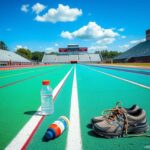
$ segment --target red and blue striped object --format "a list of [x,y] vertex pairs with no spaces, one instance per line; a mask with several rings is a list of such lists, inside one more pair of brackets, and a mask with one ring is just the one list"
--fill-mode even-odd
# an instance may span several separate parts
[[69,125],[69,121],[67,117],[63,116],[61,116],[57,119],[59,120],[57,120],[50,125],[47,130],[43,138],[43,141],[48,141],[57,137],[60,136]]

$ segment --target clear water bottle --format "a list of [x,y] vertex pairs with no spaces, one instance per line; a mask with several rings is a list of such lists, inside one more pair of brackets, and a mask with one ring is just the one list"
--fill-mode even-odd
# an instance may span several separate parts
[[44,115],[48,115],[53,113],[54,111],[54,105],[52,97],[52,88],[50,86],[50,82],[49,80],[46,80],[42,81],[41,98],[41,114]]

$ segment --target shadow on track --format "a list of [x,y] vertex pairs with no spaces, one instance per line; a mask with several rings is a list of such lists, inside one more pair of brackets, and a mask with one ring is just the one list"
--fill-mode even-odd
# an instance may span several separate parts
[[41,111],[36,111],[32,110],[34,111],[27,111],[23,113],[26,115],[33,115],[31,116],[35,115],[42,116],[41,113]]

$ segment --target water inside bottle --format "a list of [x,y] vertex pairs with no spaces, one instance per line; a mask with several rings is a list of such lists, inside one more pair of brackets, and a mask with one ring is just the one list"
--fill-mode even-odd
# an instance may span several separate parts
[[41,107],[41,111],[42,115],[46,115],[51,114],[54,112],[54,106],[52,98],[52,95],[48,94],[41,94],[41,103],[42,103]]

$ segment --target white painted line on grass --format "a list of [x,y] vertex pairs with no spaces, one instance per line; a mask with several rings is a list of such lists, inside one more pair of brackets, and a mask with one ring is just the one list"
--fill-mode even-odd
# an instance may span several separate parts
[[[98,72],[99,73],[107,75],[107,76],[110,76],[117,79],[142,87],[142,88],[145,88],[150,90],[150,87],[124,78],[119,77],[114,75],[116,75],[109,74],[102,71],[100,71],[95,69],[91,69],[92,68],[86,67],[86,68],[88,68],[88,69]],[[85,67],[85,66],[84,66]]]
[[80,127],[79,109],[78,100],[78,92],[77,85],[76,72],[76,68],[75,66],[74,72],[74,76],[72,90],[71,102],[70,115],[70,125],[68,131],[67,141],[66,150],[81,150],[82,148],[81,132]]
[[[18,150],[25,149],[26,145],[27,146],[31,139],[35,131],[44,118],[44,116],[37,115],[33,115],[31,118],[24,126],[19,132],[16,136],[11,142],[5,149],[6,150]],[[65,81],[67,79],[73,68],[74,67],[72,67],[65,76],[59,83],[53,91],[53,99],[55,99],[57,95]],[[39,107],[38,111],[42,108],[40,107]]]

